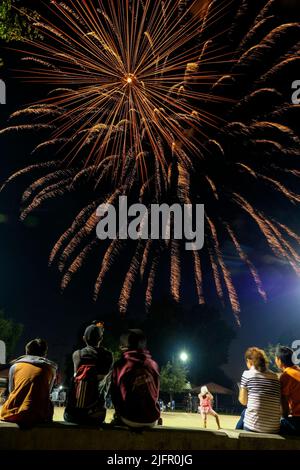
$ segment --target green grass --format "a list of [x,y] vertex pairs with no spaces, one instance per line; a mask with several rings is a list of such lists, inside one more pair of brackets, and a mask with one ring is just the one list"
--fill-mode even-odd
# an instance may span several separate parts
[[[162,413],[163,425],[169,427],[173,427],[188,428],[199,429],[203,428],[203,423],[200,415],[195,413],[173,412],[169,412],[165,413]],[[239,418],[238,416],[224,415],[220,415],[221,428],[230,430],[235,429],[235,426]],[[63,421],[63,408],[55,408],[54,421]],[[216,430],[217,426],[214,418],[210,416],[208,417],[207,428],[209,429]],[[113,410],[108,410],[106,418],[106,421],[108,424],[111,420],[113,415]]]

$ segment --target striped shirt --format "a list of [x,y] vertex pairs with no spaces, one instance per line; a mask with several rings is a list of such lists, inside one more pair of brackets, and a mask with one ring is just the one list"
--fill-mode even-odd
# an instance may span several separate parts
[[244,423],[244,427],[252,431],[266,433],[279,433],[281,412],[281,405],[280,382],[276,374],[270,371],[264,372],[259,372],[253,367],[250,368],[252,369],[244,371],[241,380],[241,387],[247,389],[248,395],[248,400]]

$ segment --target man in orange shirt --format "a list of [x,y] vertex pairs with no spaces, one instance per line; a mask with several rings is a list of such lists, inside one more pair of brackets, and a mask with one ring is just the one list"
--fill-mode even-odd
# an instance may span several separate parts
[[21,427],[27,428],[42,423],[51,421],[53,414],[53,407],[50,398],[50,392],[55,378],[57,366],[51,361],[45,358],[47,351],[47,342],[41,339],[35,339],[26,344],[26,355],[16,360],[10,368],[9,375],[9,395],[1,410],[0,419],[17,424]]
[[281,421],[281,434],[287,434],[300,435],[300,368],[294,364],[292,359],[293,355],[293,350],[287,347],[278,346],[275,356],[275,361],[277,366],[282,372],[280,379],[281,386],[282,406],[282,411],[283,417]]

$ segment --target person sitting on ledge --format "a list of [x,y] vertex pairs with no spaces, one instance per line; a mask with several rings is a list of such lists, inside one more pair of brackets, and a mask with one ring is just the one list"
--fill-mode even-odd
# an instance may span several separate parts
[[159,392],[160,378],[158,366],[146,348],[146,338],[143,332],[137,329],[131,329],[120,337],[120,348],[122,352],[121,358],[114,364],[111,375],[111,383],[110,388],[112,401],[115,409],[115,417],[111,424],[124,424],[133,428],[137,428],[152,427],[157,424],[161,424],[160,415],[160,410],[158,402],[159,398]]
[[256,347],[252,347],[247,350],[245,354],[245,358],[248,370],[244,371],[241,380],[239,398],[240,403],[247,407],[242,416],[236,428],[260,433],[278,433],[280,428],[281,405],[280,396],[280,383],[276,374],[268,369],[268,360],[264,351]]
[[106,415],[105,398],[104,394],[100,389],[100,383],[107,375],[112,365],[113,360],[112,353],[103,347],[102,343],[104,331],[104,326],[102,322],[95,321],[85,329],[83,340],[86,345],[83,349],[78,350],[73,353],[74,375],[68,395],[66,407],[63,420],[77,424],[90,425],[98,425],[104,422]]
[[281,420],[281,427],[280,432],[281,434],[296,435],[300,435],[300,368],[294,364],[292,359],[293,355],[293,350],[287,347],[278,346],[275,355],[275,361],[277,366],[282,372],[280,377],[281,389],[281,398],[283,418]]
[[25,349],[26,355],[15,360],[10,368],[9,375],[9,395],[1,410],[0,418],[5,421],[18,424],[21,428],[29,428],[35,425],[44,423],[51,422],[53,417],[53,406],[50,400],[50,394],[56,375],[57,365],[46,358],[48,347],[45,340],[38,338],[27,343]]

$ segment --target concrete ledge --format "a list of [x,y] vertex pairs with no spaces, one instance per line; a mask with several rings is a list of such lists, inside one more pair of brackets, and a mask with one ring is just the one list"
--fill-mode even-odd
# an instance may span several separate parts
[[105,425],[101,428],[81,427],[61,422],[56,422],[50,425],[37,427],[31,430],[22,431],[14,424],[0,422],[0,449],[9,451],[38,450],[50,451],[55,450],[61,451],[70,450],[88,451],[111,450],[118,450],[122,451],[131,450],[174,450],[178,451],[213,450],[300,450],[300,438],[287,438],[277,435],[248,433],[244,431],[217,431],[174,428],[160,426],[150,430],[135,432],[121,427],[113,428],[109,425]]

